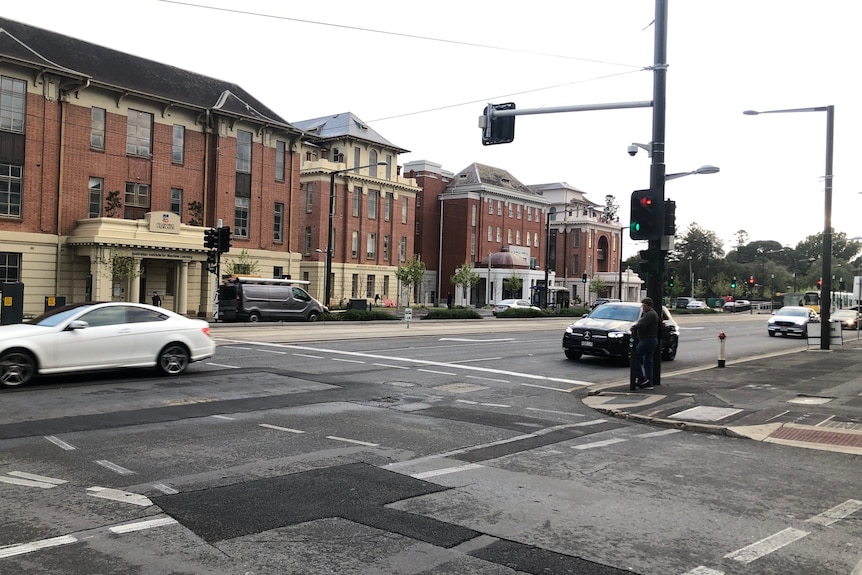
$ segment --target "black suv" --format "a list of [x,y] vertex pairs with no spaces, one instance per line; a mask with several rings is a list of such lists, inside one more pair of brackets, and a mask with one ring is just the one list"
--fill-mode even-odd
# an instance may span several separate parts
[[[566,328],[562,342],[562,346],[567,359],[578,360],[584,355],[618,358],[623,365],[630,365],[632,342],[631,326],[638,320],[641,312],[641,304],[636,302],[610,302],[597,307],[590,313]],[[679,329],[666,307],[662,307],[661,339],[662,359],[672,361],[675,357],[678,349]]]

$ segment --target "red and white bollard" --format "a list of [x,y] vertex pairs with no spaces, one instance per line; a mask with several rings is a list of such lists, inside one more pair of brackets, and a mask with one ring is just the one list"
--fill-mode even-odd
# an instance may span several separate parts
[[725,342],[726,336],[724,332],[719,332],[718,337],[720,341],[719,355],[717,367],[721,368],[725,368]]

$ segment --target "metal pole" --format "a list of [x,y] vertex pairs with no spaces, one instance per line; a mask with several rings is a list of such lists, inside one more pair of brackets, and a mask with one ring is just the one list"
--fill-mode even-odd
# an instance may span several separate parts
[[[827,119],[826,140],[826,158],[824,194],[825,198],[824,219],[824,228],[822,246],[822,270],[823,282],[821,292],[821,320],[824,327],[821,334],[821,350],[830,350],[830,325],[832,278],[831,270],[832,258],[832,229],[831,222],[832,200],[832,183],[834,124],[834,106],[829,104],[826,108]],[[826,293],[826,299],[822,295]]]
[[541,307],[546,308],[548,304],[549,290],[550,240],[550,219],[553,212],[549,209],[546,215],[546,244],[544,284],[543,294],[541,299],[542,303]]
[[622,266],[623,260],[622,256],[623,238],[623,230],[627,229],[625,226],[620,229],[619,245],[618,270],[618,296],[621,301],[625,301],[622,295]]
[[336,174],[343,172],[345,170],[337,170],[330,173],[330,187],[328,221],[328,233],[326,249],[324,287],[324,301],[326,306],[331,306],[331,301],[332,288],[331,276],[333,249],[333,220],[334,216],[336,199],[335,182]]
[[[664,203],[665,167],[664,159],[665,149],[667,50],[667,24],[668,0],[656,0],[655,9],[654,87],[653,100],[652,159],[650,174],[650,187],[662,207]],[[650,240],[648,249],[656,263],[654,272],[648,276],[647,294],[654,302],[655,308],[661,318],[663,302],[663,293],[662,289],[666,252],[662,250],[662,239]],[[656,346],[654,361],[654,372],[652,380],[654,385],[660,385],[661,377],[661,344]],[[658,210],[662,219],[657,225],[664,232],[663,210]],[[661,329],[659,335],[661,343]]]

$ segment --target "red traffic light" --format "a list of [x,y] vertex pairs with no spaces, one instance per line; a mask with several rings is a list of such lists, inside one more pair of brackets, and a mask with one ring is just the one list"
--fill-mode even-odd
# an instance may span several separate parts
[[750,285],[754,285],[755,284],[755,280],[753,276],[750,276],[748,282]]
[[639,199],[639,202],[642,208],[648,208],[652,206],[653,202],[652,198],[648,196],[644,196]]

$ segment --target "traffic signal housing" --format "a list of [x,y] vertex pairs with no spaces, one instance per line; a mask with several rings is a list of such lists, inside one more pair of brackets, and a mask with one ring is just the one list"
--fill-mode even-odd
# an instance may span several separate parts
[[671,273],[668,279],[668,286],[672,288],[675,284],[675,278],[673,274]]
[[735,277],[733,277],[731,281],[730,288],[734,290],[736,289],[737,285],[737,278]]
[[485,108],[483,116],[480,119],[480,126],[483,130],[482,135],[482,141],[483,145],[490,145],[508,143],[514,141],[515,116],[510,116],[502,117],[493,115],[493,111],[498,110],[514,110],[516,106],[514,102],[500,104],[488,104]]
[[212,228],[207,228],[209,229],[204,230],[204,247],[208,249],[217,249],[219,240],[218,231]]
[[748,281],[748,282],[750,286],[754,286],[756,282],[755,283],[755,278],[752,276],[751,275]]
[[657,201],[656,194],[651,190],[637,190],[632,193],[630,211],[630,237],[634,240],[653,240],[660,239],[664,230],[662,224],[664,207],[661,202]]
[[226,226],[218,229],[218,245],[217,247],[220,253],[224,253],[229,252],[230,248],[232,244],[231,228]]
[[583,273],[582,276],[582,283],[587,283],[587,273]]

